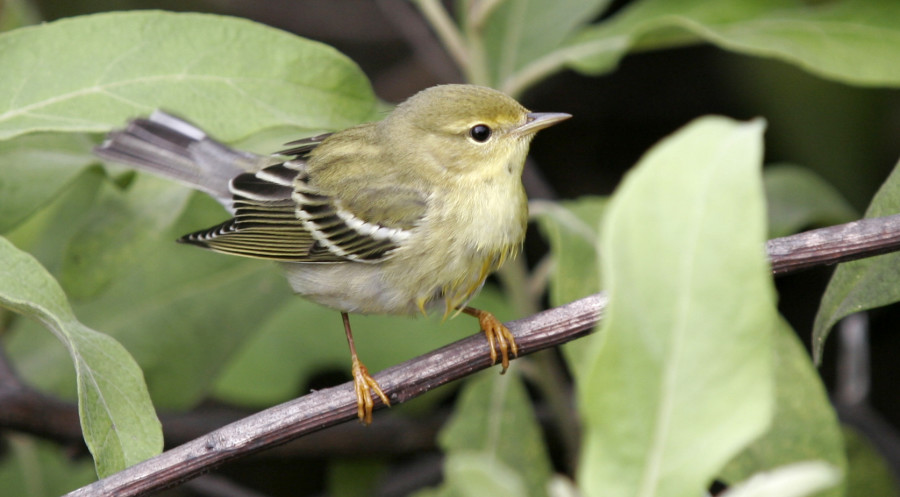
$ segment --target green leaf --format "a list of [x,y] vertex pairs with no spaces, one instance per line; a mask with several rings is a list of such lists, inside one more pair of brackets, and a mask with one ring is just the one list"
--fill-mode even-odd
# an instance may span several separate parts
[[[134,267],[143,264],[150,250],[154,250],[154,242],[160,243],[160,232],[164,233],[180,215],[188,202],[191,192],[188,188],[148,175],[139,175],[130,183],[127,191],[107,189],[83,223],[84,228],[74,235],[69,242],[62,264],[60,277],[61,283],[72,299],[84,299],[98,294],[117,278],[132,271]],[[165,243],[173,242],[170,237]]]
[[445,464],[445,478],[455,490],[454,494],[469,497],[516,497],[535,494],[527,492],[528,488],[522,478],[522,474],[490,454],[475,452],[460,451],[450,454],[447,458]]
[[[804,461],[819,460],[826,463],[840,474],[846,473],[847,462],[840,426],[823,384],[804,347],[786,322],[781,319],[775,333],[774,360],[776,401],[774,418],[770,429],[730,463],[720,475],[720,479],[732,485],[749,478],[757,473]],[[838,497],[844,495],[842,486],[837,486],[832,490],[817,495],[821,497]]]
[[77,377],[79,414],[86,444],[94,457],[98,476],[106,476],[159,453],[163,446],[161,426],[156,416],[140,369],[125,349],[116,341],[81,324],[75,317],[62,291],[56,282],[37,261],[27,254],[18,250],[4,238],[0,237],[0,258],[5,262],[0,276],[0,304],[40,322],[54,333],[66,346],[74,363]]
[[771,496],[788,497],[805,497],[835,486],[840,482],[841,472],[830,465],[817,461],[796,463],[773,470],[769,472],[757,475],[743,483],[722,493],[722,497],[767,497]]
[[[826,339],[832,327],[841,319],[850,314],[894,303],[900,300],[900,285],[896,284],[900,276],[900,253],[895,252],[887,254],[839,264],[833,274],[823,296],[814,322],[812,338],[813,355],[817,363],[821,360]],[[873,198],[871,203],[865,214],[866,218],[886,216],[900,212],[900,164],[898,164]]]
[[844,197],[830,184],[811,170],[797,166],[785,164],[767,165],[763,175],[767,201],[769,225],[769,236],[773,238],[790,235],[806,228],[846,223],[859,218],[858,214]]
[[[458,401],[452,418],[439,434],[439,444],[446,454],[444,487],[453,495],[517,495],[544,496],[552,471],[540,429],[522,380],[515,374],[498,375],[487,373],[475,377],[467,382]],[[514,365],[510,372],[516,371]]]
[[895,48],[900,42],[900,4],[876,0],[844,0],[815,4],[798,0],[734,0],[727,2],[712,0],[646,0],[633,3],[611,18],[583,30],[563,47],[533,60],[508,79],[504,87],[507,91],[517,92],[539,79],[566,66],[591,74],[601,74],[612,70],[629,51],[664,48],[705,41],[724,49],[744,54],[777,59],[797,66],[818,76],[850,84],[868,86],[900,86],[900,54]]
[[372,118],[376,109],[371,87],[359,67],[331,47],[247,20],[212,15],[138,11],[100,14],[71,18],[0,34],[0,63],[5,75],[0,82],[0,140],[35,131],[79,131],[104,132],[130,118],[163,107],[190,118],[220,140],[231,141],[268,127],[289,125],[310,130],[341,129]]
[[92,144],[85,136],[74,134],[36,134],[0,142],[0,214],[0,233],[7,232],[58,195],[61,189],[75,178],[85,166],[96,161],[91,155],[90,151]]
[[853,428],[845,427],[843,434],[846,447],[848,463],[846,482],[846,496],[851,497],[866,497],[870,496],[889,497],[895,497],[900,496],[900,487],[885,459],[867,439]]
[[777,323],[774,290],[762,246],[766,235],[761,172],[763,122],[737,123],[724,118],[710,117],[699,119],[653,148],[625,178],[610,202],[602,229],[603,279],[610,298],[601,333],[589,338],[590,358],[579,374],[578,403],[585,430],[578,484],[586,496],[671,496],[700,495],[724,464],[768,427],[774,406],[771,332]]

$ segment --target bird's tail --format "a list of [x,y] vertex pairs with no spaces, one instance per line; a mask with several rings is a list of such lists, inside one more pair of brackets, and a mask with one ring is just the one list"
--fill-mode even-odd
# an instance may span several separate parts
[[210,138],[199,128],[181,119],[161,111],[156,111],[148,118],[141,118],[131,121],[126,128],[111,132],[103,143],[94,149],[95,154],[104,159],[125,164],[167,178],[179,181],[195,189],[208,193],[225,205],[229,205],[232,196],[229,190],[229,181],[243,172],[256,169],[265,159],[261,156],[232,149]]

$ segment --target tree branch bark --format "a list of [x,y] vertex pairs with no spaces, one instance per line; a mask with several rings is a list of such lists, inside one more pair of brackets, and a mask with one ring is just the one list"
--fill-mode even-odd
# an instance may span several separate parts
[[841,262],[864,258],[900,250],[900,214],[890,216],[864,219],[844,224],[818,229],[780,238],[773,239],[767,242],[767,252],[771,262],[773,274],[782,275],[821,265],[831,265]]
[[[132,496],[143,495],[184,481],[227,461],[254,453],[339,423],[356,418],[356,401],[351,382],[339,386],[315,392],[244,418],[108,477],[67,494],[71,496]],[[868,219],[772,240],[766,244],[773,272],[780,275],[811,267],[866,257],[900,249],[900,215]],[[446,383],[491,367],[487,344],[482,333],[472,336],[378,373],[375,377],[393,404],[399,404]],[[520,357],[588,335],[602,317],[608,300],[605,294],[601,293],[506,324],[516,337]],[[383,407],[376,398],[376,409]]]
[[[249,416],[94,483],[71,492],[67,496],[139,496],[177,484],[230,460],[254,453],[339,423],[357,418],[356,401],[352,381],[336,387],[320,390]],[[481,332],[373,375],[393,404],[399,404],[446,383],[464,377],[491,366],[488,347]],[[558,345],[589,333],[601,316],[606,304],[606,295],[598,294],[507,324],[516,337],[520,356]],[[385,406],[376,398],[376,410]]]

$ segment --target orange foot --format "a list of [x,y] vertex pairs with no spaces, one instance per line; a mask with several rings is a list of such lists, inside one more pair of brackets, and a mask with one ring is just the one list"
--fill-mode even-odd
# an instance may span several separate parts
[[502,366],[501,374],[505,373],[509,366],[510,357],[508,353],[512,352],[512,357],[517,357],[518,351],[514,336],[505,325],[490,312],[477,309],[470,307],[463,307],[462,312],[470,315],[476,317],[489,342],[490,354],[493,364],[497,364],[498,354],[498,347]]
[[352,372],[358,409],[357,413],[360,421],[366,425],[371,424],[374,404],[374,400],[370,390],[375,392],[381,399],[386,406],[390,406],[389,400],[373,377],[369,373],[366,367],[354,356],[352,359]]

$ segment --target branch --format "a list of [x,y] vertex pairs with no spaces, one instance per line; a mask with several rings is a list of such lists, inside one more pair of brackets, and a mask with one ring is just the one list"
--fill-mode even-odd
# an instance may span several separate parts
[[767,250],[774,274],[781,275],[820,265],[831,265],[841,262],[864,258],[900,250],[900,214],[890,216],[864,219],[840,225],[810,231],[768,241]]
[[[73,496],[137,496],[168,487],[195,476],[227,461],[254,453],[330,426],[357,418],[356,401],[352,381],[339,386],[314,392],[247,417],[66,495]],[[374,376],[393,405],[404,402],[451,381],[467,376],[491,366],[487,342],[480,333],[380,372]],[[606,296],[599,294],[507,324],[516,337],[520,356],[558,345],[587,334],[598,321],[606,304]],[[376,398],[376,409],[384,407]]]
[[[356,403],[352,383],[348,383],[309,394],[242,419],[101,480],[71,492],[68,496],[138,496],[176,484],[230,460],[260,451],[336,424],[356,418]],[[900,214],[883,218],[868,219],[768,241],[767,246],[774,274],[784,274],[810,267],[866,257],[900,249]],[[467,376],[491,366],[486,341],[480,333],[380,372],[374,376],[393,404],[399,404],[446,383]],[[521,356],[564,343],[588,334],[599,321],[606,307],[607,297],[601,293],[506,324],[515,335]],[[384,407],[376,398],[376,408]]]

